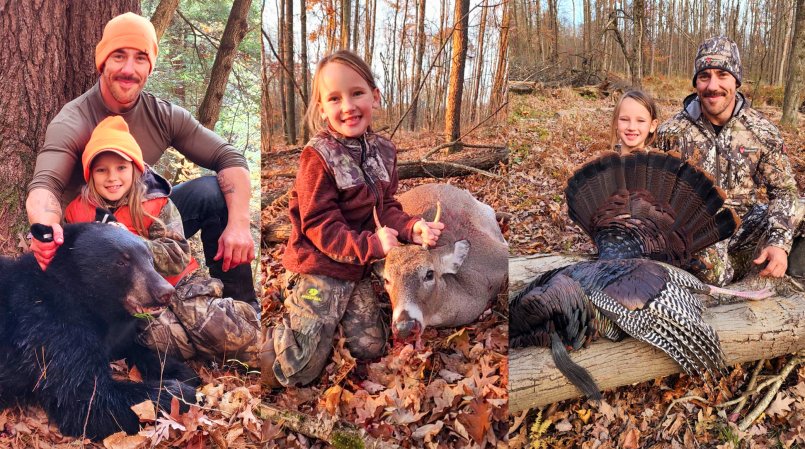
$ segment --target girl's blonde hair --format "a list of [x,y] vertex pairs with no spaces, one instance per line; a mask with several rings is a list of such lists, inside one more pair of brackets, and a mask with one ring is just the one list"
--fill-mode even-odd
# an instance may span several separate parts
[[[641,90],[631,90],[623,94],[615,107],[611,125],[611,146],[614,150],[616,144],[618,144],[617,126],[621,105],[626,98],[630,98],[636,101],[646,108],[646,110],[650,113],[651,121],[658,120],[658,108],[653,98]],[[649,133],[644,144],[645,146],[649,146],[656,140],[656,127],[654,131]]]
[[110,203],[99,194],[92,175],[83,187],[81,193],[81,201],[92,206],[106,208],[128,205],[133,225],[138,234],[144,237],[148,237],[148,230],[144,224],[144,215],[160,223],[162,221],[144,211],[142,204],[145,199],[146,188],[143,178],[143,173],[132,163],[133,174],[132,185],[128,192],[121,199],[114,203]]
[[305,115],[305,119],[312,134],[316,134],[327,126],[320,116],[321,94],[320,86],[322,69],[329,63],[337,63],[342,64],[356,71],[367,83],[373,91],[378,88],[376,82],[370,68],[365,61],[354,53],[348,50],[339,50],[331,54],[322,58],[317,64],[315,74],[312,81],[312,91],[309,98],[308,105]]

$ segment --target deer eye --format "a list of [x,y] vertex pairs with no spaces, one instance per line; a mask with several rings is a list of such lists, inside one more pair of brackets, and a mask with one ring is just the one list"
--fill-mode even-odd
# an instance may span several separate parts
[[434,274],[433,270],[428,270],[425,275],[425,281],[430,281],[434,279]]

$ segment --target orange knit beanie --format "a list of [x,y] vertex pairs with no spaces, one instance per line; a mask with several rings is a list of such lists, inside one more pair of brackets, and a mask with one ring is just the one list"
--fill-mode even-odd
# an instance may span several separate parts
[[151,22],[145,18],[130,11],[112,18],[105,26],[102,39],[96,46],[95,59],[96,68],[100,72],[103,65],[110,54],[116,50],[123,48],[133,48],[146,53],[150,63],[150,73],[153,72],[158,53],[158,43],[155,30]]
[[129,128],[122,116],[109,116],[98,124],[93,131],[82,155],[82,162],[85,181],[89,181],[91,164],[93,159],[102,152],[111,151],[131,162],[143,173],[145,170],[141,149],[134,138],[129,132]]

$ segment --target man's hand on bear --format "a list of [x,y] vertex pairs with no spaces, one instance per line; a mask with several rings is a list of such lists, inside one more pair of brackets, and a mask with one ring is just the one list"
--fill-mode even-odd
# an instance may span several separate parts
[[[42,271],[45,271],[47,267],[52,260],[58,248],[64,242],[63,229],[59,224],[54,224],[50,227],[39,224],[32,225],[31,232],[33,236],[30,247]],[[47,228],[50,228],[50,232],[47,232]]]

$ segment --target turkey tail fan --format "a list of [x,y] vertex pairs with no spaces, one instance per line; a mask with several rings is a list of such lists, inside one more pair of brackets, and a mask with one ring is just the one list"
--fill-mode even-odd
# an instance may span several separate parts
[[592,220],[602,206],[615,192],[625,189],[625,181],[623,175],[622,159],[618,153],[608,152],[586,163],[574,173],[573,177],[569,179],[565,192],[567,200],[569,214],[572,220],[584,229],[588,235],[593,236],[594,232]]
[[606,153],[584,164],[569,180],[565,191],[570,217],[596,242],[601,259],[632,257],[646,257],[680,266],[686,265],[696,251],[732,235],[740,222],[732,211],[722,210],[725,194],[706,173],[683,161],[676,152],[636,151],[625,155]]

